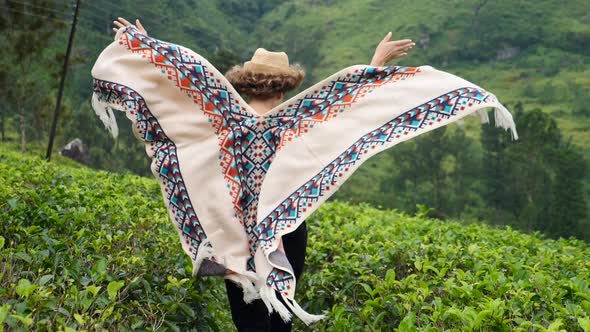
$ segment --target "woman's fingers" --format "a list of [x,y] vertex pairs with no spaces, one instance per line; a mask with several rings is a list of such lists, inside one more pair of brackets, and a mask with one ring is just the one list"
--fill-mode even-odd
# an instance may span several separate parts
[[[121,28],[123,28],[132,25],[131,23],[124,18],[120,17],[118,17],[118,20],[112,22],[117,27],[112,29],[115,31],[116,32]],[[144,31],[145,34],[145,30],[139,21],[140,20],[136,20],[137,25],[139,29]]]
[[406,39],[402,40],[398,40],[389,42],[390,45],[400,46],[400,47],[412,45],[416,45],[415,44],[411,39]]
[[143,26],[139,20],[140,19],[136,19],[136,25],[141,32],[146,35],[147,35],[147,31],[146,30]]
[[390,39],[392,35],[392,32],[388,32],[384,38],[383,38],[382,42],[388,42]]
[[121,17],[118,17],[118,20],[122,23],[123,23],[124,26],[128,26],[132,24],[131,23],[125,19]]
[[407,52],[411,50],[415,45],[415,43],[411,42],[410,43],[406,43],[394,46],[395,51],[393,52]]

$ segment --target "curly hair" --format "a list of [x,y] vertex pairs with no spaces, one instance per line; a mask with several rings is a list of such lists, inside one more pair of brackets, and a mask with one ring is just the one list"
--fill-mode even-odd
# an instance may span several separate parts
[[252,97],[260,98],[264,99],[272,97],[279,93],[289,91],[298,87],[302,82],[305,76],[305,72],[301,66],[297,64],[291,65],[292,73],[267,73],[247,71],[241,66],[237,65],[231,68],[225,75],[228,80],[239,93]]

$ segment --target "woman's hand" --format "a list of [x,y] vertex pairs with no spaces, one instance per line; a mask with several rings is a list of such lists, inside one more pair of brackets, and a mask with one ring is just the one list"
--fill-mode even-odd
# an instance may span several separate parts
[[376,49],[370,65],[373,66],[384,66],[385,64],[393,59],[402,57],[407,55],[407,52],[412,49],[415,44],[411,39],[407,39],[392,41],[390,41],[393,32],[389,32],[379,44]]
[[[128,26],[132,24],[125,19],[121,17],[118,17],[118,21],[113,21],[114,25],[117,27],[112,29],[117,33],[119,29],[120,29]],[[136,19],[136,26],[141,33],[148,36],[147,32],[140,22],[139,19]]]

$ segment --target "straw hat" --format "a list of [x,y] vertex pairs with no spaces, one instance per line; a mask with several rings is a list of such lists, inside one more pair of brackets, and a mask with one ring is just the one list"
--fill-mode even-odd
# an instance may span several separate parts
[[225,75],[230,84],[240,93],[251,97],[254,96],[262,98],[274,96],[280,92],[284,93],[298,87],[302,82],[305,76],[305,72],[301,66],[297,64],[289,64],[288,55],[284,52],[272,52],[262,48],[258,48],[255,52],[250,61],[246,61],[243,65],[237,65],[231,68]]
[[255,52],[250,61],[246,61],[243,66],[244,71],[268,73],[271,74],[285,74],[298,75],[297,70],[290,66],[287,54],[284,52],[275,52],[269,51],[263,48],[258,48]]

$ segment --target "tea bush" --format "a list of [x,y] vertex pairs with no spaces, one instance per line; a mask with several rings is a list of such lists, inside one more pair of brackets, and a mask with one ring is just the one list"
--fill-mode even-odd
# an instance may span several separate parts
[[225,291],[219,279],[191,279],[192,266],[189,257],[182,252],[176,231],[168,218],[157,182],[153,179],[111,173],[49,163],[37,157],[24,157],[18,153],[0,148],[0,332],[3,326],[9,330],[59,331],[90,330],[126,331],[131,330],[228,331],[230,322]]
[[[0,330],[71,331],[77,330],[98,331],[229,331],[233,330],[223,283],[219,278],[191,279],[191,263],[180,247],[176,231],[169,221],[156,180],[125,174],[121,175],[47,162],[37,157],[25,156],[0,146]],[[428,219],[424,208],[415,217],[395,211],[382,211],[363,204],[356,206],[333,201],[324,205],[306,221],[309,225],[308,257],[303,278],[298,281],[297,299],[310,313],[329,312],[326,319],[306,328],[297,320],[294,331],[590,331],[590,245],[573,239],[547,240],[540,233],[526,234],[509,229],[496,229],[480,224],[463,225],[459,222]]]
[[526,234],[509,229],[495,229],[483,224],[464,225],[458,222],[446,222],[425,218],[426,209],[415,216],[389,211],[380,211],[367,205],[353,206],[337,202],[324,206],[308,219],[310,235],[306,268],[298,290],[304,289],[311,313],[329,309],[329,318],[317,324],[313,330],[325,331],[479,331],[590,331],[590,245],[574,239],[547,240],[540,233]]

